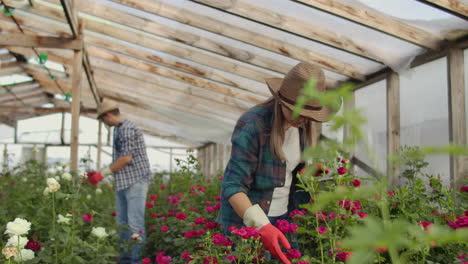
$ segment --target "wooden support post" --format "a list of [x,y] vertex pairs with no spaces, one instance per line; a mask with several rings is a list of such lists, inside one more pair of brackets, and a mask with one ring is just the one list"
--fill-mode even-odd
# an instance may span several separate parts
[[47,155],[47,147],[48,149],[47,145],[44,145],[43,151],[42,153],[42,157],[41,157],[43,162],[46,163],[47,163],[48,156]]
[[112,130],[111,132],[111,127],[107,127],[107,146],[111,146],[111,134]]
[[224,164],[225,146],[224,144],[217,144],[218,148],[218,158],[217,156],[218,163],[218,167],[217,172],[222,172],[224,169],[225,164]]
[[3,156],[2,154],[3,159],[2,168],[2,173],[6,173],[8,169],[8,150],[6,142],[4,145]]
[[212,161],[213,163],[212,174],[218,173],[217,172],[219,168],[218,151],[218,144],[216,143],[215,142],[212,146]]
[[169,168],[169,172],[172,173],[173,171],[173,150],[171,147],[169,150],[169,163],[170,167]]
[[[78,158],[79,136],[79,122],[80,114],[81,92],[81,86],[80,84],[82,72],[83,50],[74,50],[73,65],[72,88],[72,101],[71,110],[72,116],[71,133],[70,144],[71,160],[71,164],[70,171],[78,171]],[[77,37],[80,39],[82,26],[79,30],[80,31]]]
[[65,112],[62,112],[61,125],[60,138],[62,146],[63,145],[65,144],[65,134],[64,136],[65,132]]
[[[387,157],[398,154],[400,147],[400,86],[399,75],[394,72],[390,72],[387,76]],[[387,159],[387,166],[388,182],[390,186],[399,185],[399,177],[400,171],[399,166],[396,166]]]
[[18,142],[18,121],[15,121],[14,132],[14,143],[17,144]]
[[101,167],[101,163],[102,145],[102,122],[100,119],[98,122],[98,133],[97,150],[97,155],[96,168],[98,171]]
[[[458,48],[453,48],[449,50],[448,57],[448,79],[449,119],[449,141],[454,144],[467,145],[467,134],[465,95],[464,64],[464,59],[463,50]],[[461,186],[462,182],[468,175],[468,161],[465,157],[457,156],[450,156],[450,179],[451,187],[457,189]]]

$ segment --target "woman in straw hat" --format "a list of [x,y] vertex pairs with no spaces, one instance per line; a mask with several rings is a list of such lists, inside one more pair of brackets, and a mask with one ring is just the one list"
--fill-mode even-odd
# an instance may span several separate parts
[[222,186],[222,195],[221,208],[218,219],[226,233],[229,227],[255,226],[260,232],[264,248],[284,263],[291,263],[281,250],[279,242],[289,251],[290,245],[286,237],[274,225],[278,219],[288,219],[289,213],[303,203],[309,202],[310,198],[307,192],[298,191],[296,172],[303,168],[304,164],[301,160],[301,153],[307,145],[313,145],[317,142],[319,135],[315,135],[312,128],[313,122],[325,122],[336,112],[332,108],[323,106],[316,100],[308,102],[301,111],[299,118],[293,119],[292,112],[297,98],[309,79],[316,79],[316,91],[325,92],[325,77],[323,71],[318,66],[307,63],[301,62],[290,70],[283,79],[277,78],[265,80],[273,96],[266,101],[252,108],[242,115],[238,121],[232,135],[232,148],[231,157],[225,171]]

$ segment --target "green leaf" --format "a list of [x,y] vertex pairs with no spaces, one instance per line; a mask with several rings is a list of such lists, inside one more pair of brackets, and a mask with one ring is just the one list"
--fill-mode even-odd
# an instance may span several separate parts
[[54,75],[50,75],[49,78],[52,80],[56,80],[56,77]]
[[65,96],[65,100],[69,102],[71,101],[72,95],[70,93],[66,93]]

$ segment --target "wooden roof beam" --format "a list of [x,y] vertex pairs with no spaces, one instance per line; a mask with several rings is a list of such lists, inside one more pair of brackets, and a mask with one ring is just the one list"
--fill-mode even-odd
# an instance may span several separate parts
[[[115,84],[113,85],[120,88],[120,90],[124,90],[130,92],[138,90],[144,96],[145,93],[159,96],[162,101],[165,97],[169,101],[180,102],[178,103],[187,105],[198,104],[209,106],[213,114],[218,113],[222,113],[227,117],[235,119],[248,108],[240,108],[225,104],[215,101],[208,97],[208,98],[187,93],[166,87],[162,86],[162,85],[139,80],[127,75],[123,75],[100,68],[96,68],[96,75],[103,79],[97,81],[103,85]],[[131,86],[131,90],[127,88]]]
[[[61,113],[66,112],[70,112],[70,108],[62,107],[47,108],[43,107],[25,106],[0,106],[0,110],[2,114],[7,113],[11,114],[20,113],[31,113],[48,114]],[[96,114],[96,109],[90,109],[81,107],[80,113],[85,113]]]
[[[253,67],[219,55],[206,52],[192,47],[188,47],[173,41],[158,37],[120,25],[111,22],[105,23],[101,20],[88,16],[81,16],[85,22],[86,29],[123,40],[138,45],[163,52],[228,72],[234,73],[243,77],[264,83],[265,78],[279,77],[281,76],[257,67]],[[22,18],[22,23],[29,27],[36,27],[39,25],[47,26],[47,30],[54,34],[66,34],[66,28],[55,21],[53,22],[49,20],[51,18],[57,20],[64,21],[65,19],[62,13],[58,11],[61,7],[41,0],[36,0],[33,7],[23,7],[22,11],[17,9],[15,16]],[[338,81],[327,78],[327,87],[336,87]],[[25,13],[31,12],[45,17],[26,16]]]
[[277,40],[268,36],[229,24],[217,19],[197,14],[186,9],[180,9],[168,2],[155,1],[147,2],[143,2],[135,0],[112,0],[115,2],[156,14],[176,21],[234,39],[287,56],[300,60],[318,64],[322,67],[327,69],[355,79],[363,79],[364,74],[354,66],[338,60],[334,58],[325,56],[303,48]]
[[[154,84],[132,78],[128,76],[120,76],[119,74],[97,70],[96,74],[101,77],[99,81],[104,86],[108,85],[114,87],[119,88],[119,92],[123,92],[137,94],[142,97],[151,98],[156,98],[170,102],[187,105],[187,106],[200,104],[201,105],[209,106],[213,114],[217,113],[235,119],[243,113],[243,110],[218,103],[206,98],[190,95],[177,91],[172,91],[163,87]],[[127,87],[131,87],[131,89],[126,89]]]
[[462,19],[467,20],[468,18],[468,4],[465,3],[459,0],[416,0],[418,1],[428,5],[439,9],[448,13],[456,16],[461,18]]
[[80,39],[74,39],[43,36],[12,33],[6,34],[1,34],[0,41],[0,45],[7,45],[29,47],[57,48],[58,49],[71,49],[78,50],[83,48],[83,41]]
[[422,47],[435,50],[439,48],[444,40],[431,33],[405,23],[386,15],[361,8],[347,5],[339,1],[319,0],[295,0],[309,6],[360,24],[377,30],[399,38],[406,41],[413,43]]
[[[237,118],[228,118],[229,114],[225,112],[221,112],[210,105],[205,106],[200,104],[189,104],[185,101],[181,102],[167,96],[163,98],[152,96],[154,95],[148,95],[148,92],[142,94],[131,91],[123,90],[121,86],[116,86],[115,82],[111,84],[108,82],[104,83],[102,88],[103,96],[110,97],[120,101],[125,102],[130,98],[134,100],[130,102],[146,101],[150,104],[169,109],[175,109],[182,112],[187,112],[202,117],[230,124],[235,124]],[[46,74],[38,72],[30,72],[34,79],[40,83],[43,89],[51,93],[57,93],[59,89],[55,88],[55,84]],[[62,80],[57,80],[61,87],[67,92],[71,91],[71,85],[69,80],[61,79]],[[118,99],[115,95],[119,95]],[[87,94],[85,93],[83,97]]]
[[256,21],[308,38],[356,55],[379,62],[384,62],[385,59],[368,50],[368,48],[364,47],[350,39],[342,37],[331,31],[312,25],[303,22],[293,17],[283,15],[264,8],[261,8],[243,1],[219,0],[193,0],[192,1],[209,6],[243,17]]
[[100,49],[95,49],[91,47],[89,50],[90,55],[103,59],[114,62],[134,68],[163,76],[199,87],[221,94],[245,100],[246,102],[258,103],[263,101],[265,97],[259,96],[252,93],[229,87],[195,76],[159,66],[158,65],[142,61],[125,55],[121,55]]

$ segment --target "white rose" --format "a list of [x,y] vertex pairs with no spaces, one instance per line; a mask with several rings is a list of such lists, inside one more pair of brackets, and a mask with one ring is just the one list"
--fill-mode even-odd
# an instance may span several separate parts
[[22,248],[24,248],[28,241],[29,240],[25,237],[14,235],[15,236],[11,236],[9,240],[7,242],[7,246],[11,245],[12,246]]
[[102,194],[103,191],[101,190],[103,189],[97,188],[96,190],[96,194]]
[[12,222],[7,223],[5,234],[9,234],[11,236],[18,235],[22,235],[27,234],[30,229],[31,225],[31,223],[26,220],[19,218],[17,218]]
[[55,168],[49,168],[48,171],[49,174],[54,175],[57,173],[57,169]]
[[17,248],[13,246],[6,246],[6,247],[2,249],[2,253],[6,259],[8,259],[12,257],[16,257],[18,253]]
[[84,172],[80,174],[79,177],[80,179],[85,180],[88,178],[87,174],[88,173]]
[[97,237],[100,238],[104,238],[108,236],[108,235],[105,230],[105,228],[101,227],[93,227],[92,232],[91,230],[91,234],[92,234]]
[[49,178],[47,179],[47,183],[49,191],[50,192],[56,192],[59,188],[60,190],[60,185],[57,181],[57,180],[53,178]]
[[73,180],[72,179],[72,175],[70,173],[66,172],[62,174],[62,179],[69,181]]
[[92,198],[92,197],[89,193],[86,197],[86,199],[91,200]]
[[131,236],[132,239],[135,240],[142,240],[141,236],[137,233],[133,233]]
[[24,177],[22,179],[23,182],[27,182],[28,180],[28,178]]
[[[57,223],[61,224],[61,223],[65,224],[69,224],[69,223],[71,219],[67,217],[62,216],[64,215],[59,214],[58,216]],[[68,214],[67,215],[68,217]]]
[[46,196],[48,195],[50,191],[49,192],[49,187],[45,187],[44,192],[43,190],[43,195]]
[[27,261],[33,259],[35,256],[33,251],[29,249],[22,249],[20,255],[15,256],[15,261],[19,262],[23,261]]

